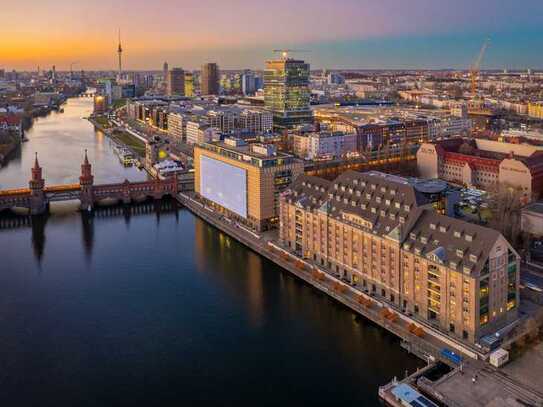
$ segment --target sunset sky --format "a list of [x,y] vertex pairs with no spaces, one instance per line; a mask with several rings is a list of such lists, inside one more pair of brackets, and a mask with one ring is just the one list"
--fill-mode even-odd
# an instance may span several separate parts
[[114,1],[44,0],[17,0],[3,5],[0,29],[0,69],[35,69],[38,64],[45,69],[55,64],[59,70],[68,69],[71,62],[78,61],[77,69],[112,69],[116,63],[117,29],[121,28],[124,50],[124,64],[127,69],[159,69],[166,59],[171,65],[193,70],[206,61],[217,61],[222,68],[262,68],[264,60],[273,56],[271,49],[289,47],[308,49],[310,53],[299,55],[315,68],[440,68],[445,67],[466,68],[475,57],[485,38],[490,36],[491,42],[483,68],[543,68],[543,0],[310,0],[118,0]]

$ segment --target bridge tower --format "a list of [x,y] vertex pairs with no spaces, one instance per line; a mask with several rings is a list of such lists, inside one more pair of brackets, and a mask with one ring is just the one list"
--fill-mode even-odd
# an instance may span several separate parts
[[34,166],[31,171],[31,179],[29,183],[29,188],[31,193],[30,200],[30,213],[33,215],[38,215],[44,213],[47,209],[47,201],[44,190],[45,185],[45,181],[42,174],[42,169],[39,164],[38,159],[37,153],[36,153]]
[[94,178],[92,174],[92,167],[88,160],[87,151],[85,150],[84,160],[81,166],[81,174],[79,179],[80,183],[80,192],[81,210],[85,210],[90,211],[93,209],[94,199],[93,186],[94,182]]

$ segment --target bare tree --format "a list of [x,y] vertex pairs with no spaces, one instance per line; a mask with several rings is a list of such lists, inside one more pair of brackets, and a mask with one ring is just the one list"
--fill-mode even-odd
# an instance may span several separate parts
[[502,233],[507,240],[516,248],[522,248],[522,234],[520,225],[521,221],[521,210],[523,203],[524,194],[522,188],[510,186],[499,186],[496,191],[491,197],[491,204],[490,208],[492,212],[492,216],[489,222],[489,226]]

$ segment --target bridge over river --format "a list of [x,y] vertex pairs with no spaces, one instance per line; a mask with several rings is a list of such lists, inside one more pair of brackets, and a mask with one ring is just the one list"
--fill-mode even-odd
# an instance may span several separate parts
[[140,182],[132,182],[125,180],[124,182],[98,185],[94,183],[94,177],[92,173],[92,167],[88,160],[86,150],[84,160],[81,166],[81,173],[79,179],[79,183],[71,184],[46,186],[38,160],[37,153],[35,160],[28,188],[0,190],[0,210],[19,208],[27,208],[33,216],[48,211],[49,203],[57,201],[79,200],[81,210],[91,211],[98,202],[108,199],[128,203],[135,201],[140,201],[148,198],[159,199],[168,196],[175,198],[178,192],[190,189],[193,182],[191,174],[173,175],[163,180],[157,179]]

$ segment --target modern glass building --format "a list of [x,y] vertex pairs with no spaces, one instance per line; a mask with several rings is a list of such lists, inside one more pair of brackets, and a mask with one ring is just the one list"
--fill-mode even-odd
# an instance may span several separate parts
[[274,128],[279,129],[289,128],[296,125],[312,123],[312,113],[310,109],[310,91],[309,87],[310,69],[310,65],[300,60],[295,60],[287,57],[277,60],[271,60],[266,62],[266,69],[264,73],[265,107],[273,113]]

